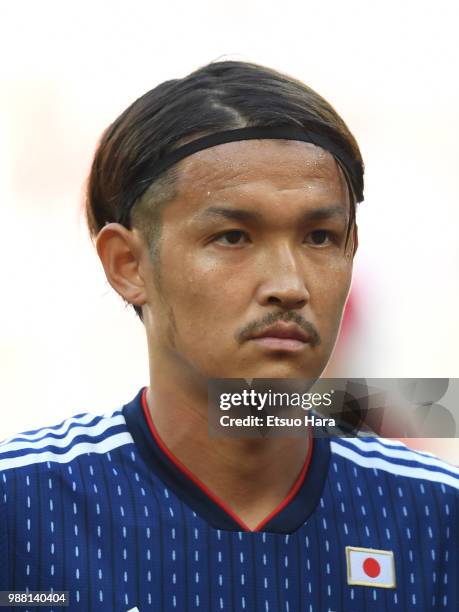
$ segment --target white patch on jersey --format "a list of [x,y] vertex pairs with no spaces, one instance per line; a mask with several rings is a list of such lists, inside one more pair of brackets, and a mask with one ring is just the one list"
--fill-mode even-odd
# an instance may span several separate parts
[[349,585],[356,585],[387,588],[395,588],[396,584],[395,573],[394,556],[392,551],[381,550],[366,548],[346,546],[347,576],[347,581]]

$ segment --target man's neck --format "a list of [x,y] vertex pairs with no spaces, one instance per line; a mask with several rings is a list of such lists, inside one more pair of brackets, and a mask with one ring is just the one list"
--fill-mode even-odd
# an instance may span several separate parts
[[297,480],[305,463],[308,447],[308,438],[266,438],[262,439],[218,438],[209,437],[207,415],[207,397],[201,392],[161,383],[156,379],[147,392],[147,401],[152,420],[163,443],[178,460],[252,531],[282,503]]

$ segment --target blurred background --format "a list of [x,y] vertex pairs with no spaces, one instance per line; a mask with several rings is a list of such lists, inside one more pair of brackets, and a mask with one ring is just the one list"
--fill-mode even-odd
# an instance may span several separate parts
[[[73,414],[111,410],[132,399],[139,388],[148,383],[147,351],[142,324],[109,287],[87,233],[82,212],[85,182],[99,135],[134,99],[166,79],[181,77],[214,59],[236,59],[265,64],[302,80],[330,101],[347,123],[360,144],[366,166],[366,198],[358,212],[360,244],[356,258],[353,289],[337,351],[327,373],[332,376],[367,377],[459,377],[457,350],[459,335],[458,147],[459,125],[459,48],[457,44],[458,4],[452,0],[369,3],[364,0],[310,2],[296,0],[279,3],[257,0],[139,2],[17,2],[0,5],[1,38],[0,187],[2,215],[0,250],[2,270],[0,370],[2,397],[0,439],[21,431],[59,422]],[[458,440],[408,440],[409,445],[429,450],[459,465]]]

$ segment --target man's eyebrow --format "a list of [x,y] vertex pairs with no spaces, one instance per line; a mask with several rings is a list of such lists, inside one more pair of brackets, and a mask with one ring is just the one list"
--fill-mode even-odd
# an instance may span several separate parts
[[210,207],[200,212],[194,216],[195,221],[212,217],[221,217],[232,220],[241,221],[259,221],[262,219],[262,215],[256,211],[251,211],[244,209],[230,208],[222,206],[210,206]]
[[303,216],[304,221],[315,221],[326,220],[335,217],[340,217],[347,220],[348,214],[346,209],[339,205],[334,206],[317,208],[306,212]]
[[[262,216],[259,212],[244,209],[230,208],[223,206],[210,206],[210,207],[196,214],[193,219],[198,221],[213,217],[217,217],[244,222],[253,222],[262,220]],[[346,209],[339,205],[331,206],[321,207],[306,211],[301,216],[302,222],[311,222],[325,220],[335,217],[340,217],[347,220],[348,214]]]

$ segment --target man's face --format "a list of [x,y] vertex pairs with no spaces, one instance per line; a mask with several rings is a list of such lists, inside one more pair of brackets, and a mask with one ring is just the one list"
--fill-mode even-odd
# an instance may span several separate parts
[[331,154],[311,144],[293,141],[261,140],[228,143],[201,151],[181,161],[177,197],[163,209],[158,261],[152,261],[146,277],[148,303],[143,307],[152,358],[166,367],[207,378],[312,378],[320,375],[332,353],[351,280],[353,245],[344,250],[349,217],[349,195],[344,178]]

